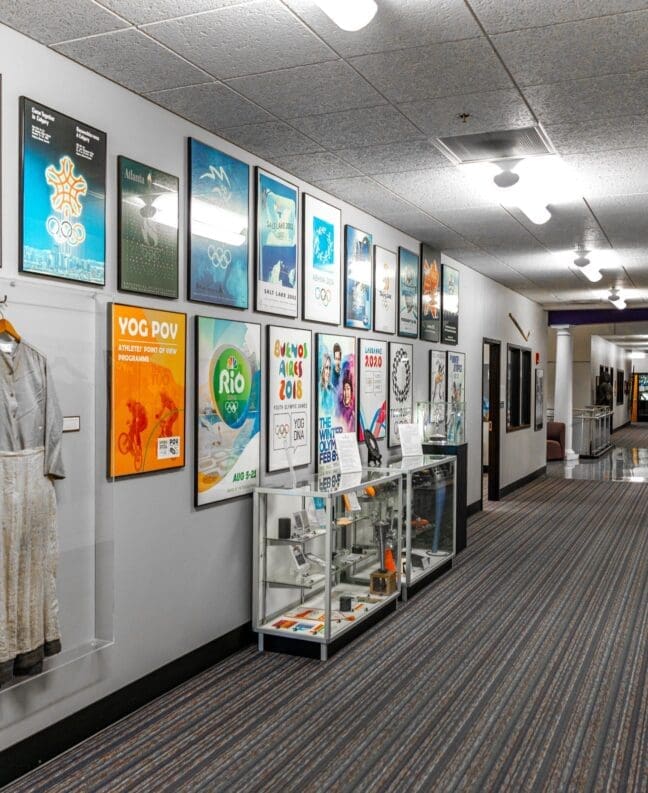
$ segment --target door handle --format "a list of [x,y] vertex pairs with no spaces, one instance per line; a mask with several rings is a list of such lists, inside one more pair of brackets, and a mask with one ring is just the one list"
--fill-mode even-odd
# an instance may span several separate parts
[[493,431],[493,423],[494,422],[490,421],[488,423],[488,431],[491,432]]

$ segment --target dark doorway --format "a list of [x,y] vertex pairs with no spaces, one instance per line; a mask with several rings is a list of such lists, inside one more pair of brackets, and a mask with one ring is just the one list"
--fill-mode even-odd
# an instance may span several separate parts
[[500,341],[484,338],[483,343],[483,356],[482,369],[483,375],[482,398],[482,467],[486,485],[483,489],[483,496],[492,501],[498,501],[500,497],[500,424],[501,345]]

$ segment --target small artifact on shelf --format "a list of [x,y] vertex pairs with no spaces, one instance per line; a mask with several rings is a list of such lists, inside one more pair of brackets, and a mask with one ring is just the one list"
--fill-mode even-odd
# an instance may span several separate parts
[[382,464],[382,459],[376,439],[372,432],[364,428],[364,438],[368,454],[368,466],[374,465],[378,467]]
[[342,612],[351,612],[353,607],[353,600],[351,596],[340,596],[339,601],[339,610]]
[[339,526],[346,526],[350,525],[353,522],[351,518],[345,517],[341,517],[336,520],[336,524]]
[[370,575],[370,583],[369,590],[372,595],[381,595],[385,596],[390,595],[397,591],[396,572],[381,569],[372,572]]

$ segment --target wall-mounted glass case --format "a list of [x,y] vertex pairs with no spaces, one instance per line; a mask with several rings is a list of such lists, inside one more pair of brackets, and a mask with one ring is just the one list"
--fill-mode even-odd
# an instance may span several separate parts
[[465,442],[465,426],[466,402],[416,402],[416,418],[419,428],[422,443],[427,443],[457,445]]
[[375,469],[353,474],[316,475],[298,483],[287,480],[277,485],[257,488],[254,494],[254,558],[253,627],[258,633],[260,650],[264,650],[264,637],[274,637],[320,643],[320,659],[327,659],[329,645],[396,600],[400,593],[402,473]]
[[456,498],[456,460],[455,456],[431,455],[404,457],[404,459],[390,464],[389,471],[400,471],[404,480],[404,506],[402,526],[402,599],[406,600],[409,589],[415,586],[440,567],[451,561],[456,552],[455,502]]

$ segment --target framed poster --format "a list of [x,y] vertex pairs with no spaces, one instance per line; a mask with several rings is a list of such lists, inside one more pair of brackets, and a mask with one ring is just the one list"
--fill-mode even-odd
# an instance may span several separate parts
[[447,396],[446,357],[446,352],[439,350],[430,350],[430,362],[429,371],[430,375],[429,398],[429,402],[445,402]]
[[183,467],[185,460],[185,394],[186,314],[114,303],[109,306],[111,337],[110,360],[109,476],[118,477]]
[[388,359],[387,342],[367,339],[359,339],[359,408],[358,439],[364,442],[364,429],[369,430],[376,439],[382,439],[386,437],[387,423],[387,383]]
[[389,420],[388,447],[400,445],[398,426],[403,423],[410,423],[414,420],[413,415],[413,344],[401,342],[389,342]]
[[374,246],[374,330],[378,332],[396,334],[397,275],[397,258],[395,253],[378,246]]
[[261,333],[259,324],[209,317],[196,316],[196,334],[195,477],[195,506],[199,507],[250,493],[259,484],[261,393]]
[[345,327],[371,330],[372,314],[372,297],[373,279],[371,255],[372,245],[372,235],[362,231],[350,225],[345,225],[345,263],[344,267],[345,277],[345,308],[344,323]]
[[337,453],[334,439],[337,432],[356,432],[356,358],[355,350],[356,342],[354,337],[323,334],[317,334],[317,426],[318,468],[330,466],[337,461]]
[[441,340],[443,344],[456,345],[458,342],[459,293],[459,273],[457,269],[447,264],[442,264],[442,317]]
[[341,214],[340,210],[304,193],[303,253],[304,269],[303,294],[303,319],[329,324],[339,325],[341,306],[340,246],[340,234]]
[[106,137],[105,133],[22,96],[20,102],[21,132],[20,220],[19,271],[100,285],[105,284],[105,204],[106,182]]
[[465,353],[448,351],[447,356],[446,379],[447,377],[447,401],[457,404],[466,402],[465,395]]
[[422,243],[421,250],[421,312],[420,335],[421,339],[438,344],[441,340],[441,270],[439,253],[428,245]]
[[298,313],[298,242],[297,238],[298,220],[298,188],[278,177],[272,175],[257,166],[256,215],[257,236],[256,311],[297,318]]
[[189,137],[189,193],[188,298],[194,301],[244,309],[248,307],[249,215],[249,165],[197,140]]
[[536,368],[535,373],[535,395],[534,418],[534,431],[542,430],[544,425],[544,370],[541,368]]
[[312,385],[312,332],[305,329],[268,326],[268,410],[268,445],[267,470],[271,472],[288,468],[287,448],[292,450],[292,465],[297,466],[308,465],[311,461],[311,447],[312,427],[311,423]]
[[178,201],[179,181],[176,177],[121,156],[118,159],[118,286],[119,290],[170,298],[178,298]]
[[419,305],[419,256],[403,247],[399,247],[399,303],[398,326],[398,335],[417,338],[419,334],[418,309]]

